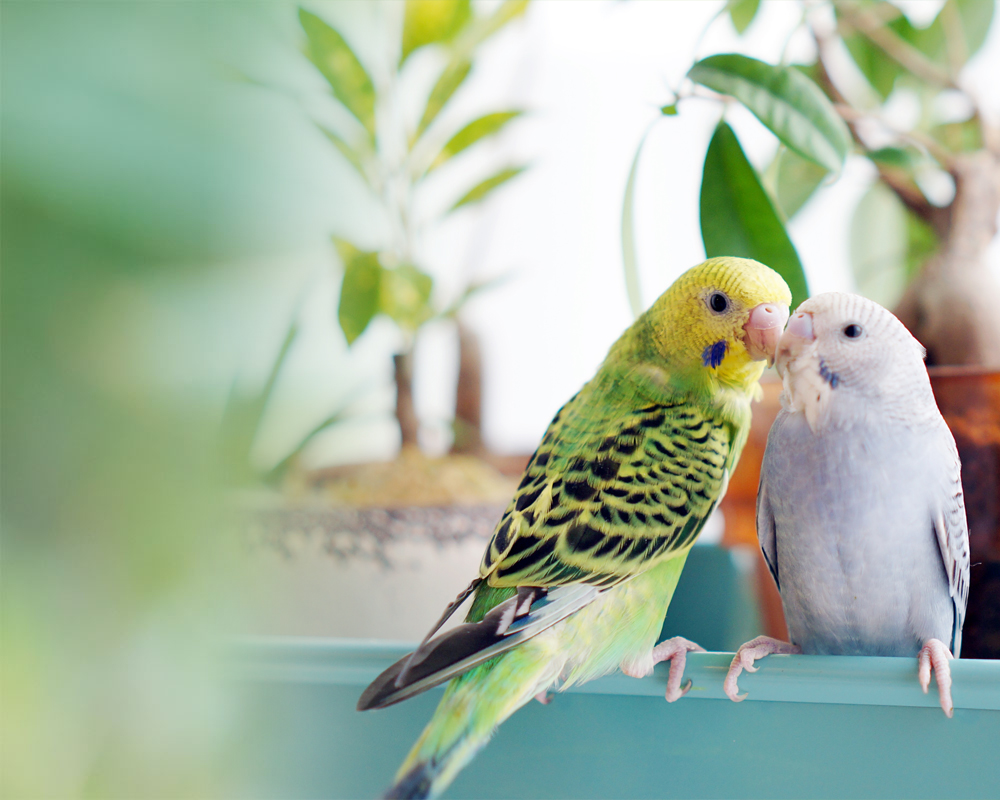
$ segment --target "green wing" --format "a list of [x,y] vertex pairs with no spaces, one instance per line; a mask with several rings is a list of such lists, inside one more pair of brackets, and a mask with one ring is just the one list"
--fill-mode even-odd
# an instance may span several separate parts
[[639,408],[612,407],[600,415],[583,399],[586,388],[559,411],[528,465],[520,485],[491,539],[479,571],[490,586],[553,586],[576,583],[608,587],[675,555],[691,545],[721,496],[734,458],[736,433],[730,423],[685,402],[648,404]]

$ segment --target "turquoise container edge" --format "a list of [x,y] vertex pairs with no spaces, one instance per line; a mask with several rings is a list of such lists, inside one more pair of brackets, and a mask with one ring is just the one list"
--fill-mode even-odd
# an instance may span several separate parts
[[[946,719],[938,705],[935,685],[925,696],[917,683],[916,659],[819,656],[771,656],[761,662],[758,673],[741,675],[740,686],[749,698],[738,705],[726,699],[720,687],[733,653],[690,653],[685,674],[693,682],[691,693],[672,705],[663,700],[668,668],[659,664],[653,675],[639,681],[617,673],[556,695],[549,706],[531,703],[502,725],[493,741],[459,777],[444,797],[520,798],[559,797],[763,797],[1000,797],[1000,661],[953,660],[954,719]],[[247,700],[246,741],[232,767],[234,797],[376,797],[390,784],[395,769],[431,714],[442,692],[439,688],[385,710],[357,713],[356,697],[372,678],[411,649],[412,644],[364,640],[274,638],[237,639],[226,650],[225,671]]]

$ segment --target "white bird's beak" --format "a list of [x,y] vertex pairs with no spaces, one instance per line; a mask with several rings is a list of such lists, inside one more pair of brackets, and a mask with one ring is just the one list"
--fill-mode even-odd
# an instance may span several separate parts
[[802,353],[804,349],[815,341],[812,316],[809,312],[798,311],[789,321],[787,328],[778,341],[776,353],[776,364],[779,375],[784,376],[788,363]]
[[769,366],[773,364],[776,350],[782,330],[789,315],[789,310],[787,306],[770,303],[764,303],[753,308],[747,321],[744,326],[743,343],[752,360],[766,360]]

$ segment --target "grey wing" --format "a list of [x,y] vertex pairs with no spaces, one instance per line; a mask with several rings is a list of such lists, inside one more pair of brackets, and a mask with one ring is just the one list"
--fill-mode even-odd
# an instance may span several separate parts
[[954,611],[953,633],[951,649],[955,657],[959,656],[961,645],[961,632],[965,617],[969,590],[970,556],[968,529],[960,471],[960,461],[954,439],[941,421],[946,441],[946,473],[941,502],[936,505],[934,516],[934,527],[947,578]]
[[779,566],[778,564],[775,517],[769,494],[771,484],[770,475],[772,468],[772,442],[787,413],[782,409],[772,426],[764,456],[762,462],[757,497],[756,512],[756,524],[758,539],[764,558],[777,587],[780,593]]
[[756,523],[758,539],[765,561],[780,593],[780,584],[777,555],[776,532],[775,519],[768,495],[768,485],[763,469],[757,494],[756,517]]

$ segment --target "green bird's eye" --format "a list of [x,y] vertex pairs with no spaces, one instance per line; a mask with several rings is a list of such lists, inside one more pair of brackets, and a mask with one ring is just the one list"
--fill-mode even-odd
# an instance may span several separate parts
[[709,306],[714,313],[724,313],[729,307],[729,300],[725,294],[718,292],[713,292],[709,298]]

